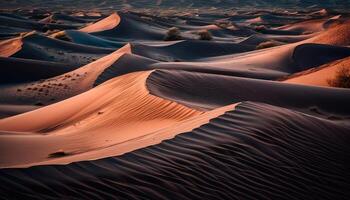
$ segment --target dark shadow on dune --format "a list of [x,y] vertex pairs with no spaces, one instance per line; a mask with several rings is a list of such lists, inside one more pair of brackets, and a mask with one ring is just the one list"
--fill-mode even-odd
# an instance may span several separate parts
[[77,68],[77,66],[67,63],[61,63],[45,61],[27,59],[15,58],[10,57],[8,58],[0,57],[0,64],[1,68],[0,79],[0,84],[19,83],[34,81],[37,81],[41,79],[45,79],[60,75],[67,72],[71,71]]
[[201,73],[180,71],[160,70],[156,70],[147,79],[147,86],[151,93],[157,96],[181,103],[194,108],[207,110],[242,101],[255,101],[288,108],[301,110],[308,113],[310,108],[315,107],[327,113],[346,115],[350,114],[350,107],[347,106],[350,99],[350,91],[345,89],[338,89],[317,87],[288,84],[279,82],[253,79],[229,76]]

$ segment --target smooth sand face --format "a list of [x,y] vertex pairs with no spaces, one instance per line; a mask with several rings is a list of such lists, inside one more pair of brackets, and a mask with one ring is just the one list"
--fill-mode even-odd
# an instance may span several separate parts
[[5,57],[9,57],[14,54],[20,50],[21,50],[23,43],[22,44],[22,39],[21,37],[17,37],[17,38],[10,39],[2,41],[0,41],[0,56]]
[[106,18],[102,19],[102,20],[87,26],[79,30],[80,31],[84,32],[89,33],[99,32],[109,30],[115,28],[119,24],[121,19],[119,15],[117,13],[113,13],[113,14]]

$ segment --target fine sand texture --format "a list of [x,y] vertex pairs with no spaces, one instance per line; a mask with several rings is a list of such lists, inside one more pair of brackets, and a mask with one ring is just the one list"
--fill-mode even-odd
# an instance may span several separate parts
[[0,1],[0,199],[190,199],[195,199],[340,200],[350,200],[350,15],[345,6],[324,1],[275,2],[272,9],[267,1],[218,1],[183,0],[178,2],[167,0],[155,1],[127,0],[103,1],[53,1],[49,3],[40,1],[8,1],[6,5]]

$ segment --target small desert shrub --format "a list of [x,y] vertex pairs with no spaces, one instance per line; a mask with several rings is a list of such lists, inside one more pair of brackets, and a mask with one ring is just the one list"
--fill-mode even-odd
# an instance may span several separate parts
[[327,80],[328,84],[333,87],[346,88],[350,88],[350,68],[348,67],[340,67],[336,73],[335,77],[332,79]]
[[168,30],[164,39],[166,41],[180,40],[182,39],[180,31],[177,27],[173,27]]
[[212,38],[212,34],[207,30],[204,30],[196,32],[197,35],[199,35],[199,39],[202,40],[211,40]]
[[271,41],[273,40],[269,41],[263,42],[256,46],[256,48],[257,50],[262,49],[269,48],[277,46],[281,45],[280,44],[280,43],[276,41]]

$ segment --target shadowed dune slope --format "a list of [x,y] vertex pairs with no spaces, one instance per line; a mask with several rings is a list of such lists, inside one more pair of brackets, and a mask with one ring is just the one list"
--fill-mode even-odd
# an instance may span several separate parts
[[152,94],[199,109],[211,109],[230,104],[243,101],[254,101],[267,103],[273,105],[294,109],[298,109],[310,113],[315,111],[320,112],[327,112],[326,116],[330,117],[334,114],[347,115],[350,113],[350,108],[348,105],[350,98],[350,91],[346,89],[336,89],[317,87],[304,86],[277,82],[220,75],[193,72],[162,70],[156,70],[147,80],[147,86]]
[[173,61],[190,60],[199,59],[205,57],[210,57],[217,56],[226,55],[245,52],[254,50],[255,46],[237,44],[228,42],[221,42],[199,41],[194,40],[190,41],[186,41],[182,41],[172,44],[165,46],[153,46],[138,44],[131,44],[132,53],[153,59],[161,61]]
[[82,65],[90,62],[114,51],[113,49],[101,48],[83,45],[76,44],[64,41],[51,38],[35,33],[31,33],[26,35],[22,38],[18,38],[21,42],[21,46],[14,52],[8,56],[19,58],[40,60],[47,61],[58,62],[70,64],[74,64],[78,67]]
[[[254,51],[245,53],[201,59],[200,62],[184,62],[180,64],[203,66],[214,66],[218,68],[229,68],[232,70],[239,70],[254,73],[264,72],[268,74],[272,77],[282,73],[295,73],[333,61],[350,56],[350,48],[346,47],[341,47],[324,44],[317,44],[309,43],[309,39],[301,42],[280,46],[272,48]],[[170,63],[166,65],[177,65],[177,63]],[[257,78],[253,76],[247,76],[250,77]]]
[[[136,71],[159,69],[172,69],[208,73],[253,78],[272,80],[284,77],[288,75],[308,69],[335,60],[350,56],[350,48],[319,44],[302,44],[292,48],[286,46],[278,47],[272,50],[245,53],[227,56],[209,58],[208,61],[186,62],[161,62],[129,53],[123,54],[118,61],[103,71],[95,83],[98,84],[113,77]],[[174,59],[174,54],[164,52],[157,54],[158,48],[157,51],[144,51],[139,53],[151,57],[166,60]],[[134,49],[132,44],[129,51],[133,53],[141,50],[140,45]],[[271,60],[271,57],[276,58]]]
[[152,23],[148,23],[140,17],[130,13],[118,13],[119,21],[113,28],[109,27],[101,31],[97,28],[98,31],[89,31],[93,35],[112,40],[124,40],[128,39],[143,40],[162,40],[165,34],[166,30],[162,27],[158,25]]
[[66,37],[70,39],[69,40],[77,44],[81,44],[86,45],[98,47],[109,48],[119,48],[123,46],[127,42],[122,42],[114,41],[102,38],[103,37],[94,36],[94,35],[79,31],[75,30],[67,30],[64,32]]
[[[262,79],[267,79],[271,80],[280,78],[290,74],[302,71],[332,61],[346,57],[350,55],[350,48],[319,44],[303,44],[292,46],[283,46],[268,50],[244,53],[233,55],[216,57],[204,59],[194,62],[159,62],[141,56],[126,54],[122,56],[118,62],[105,70],[102,76],[107,77],[111,77],[135,71],[158,69],[173,69],[211,73]],[[169,51],[164,51],[157,53],[161,48],[165,49],[168,47],[154,48],[155,51],[144,51],[140,53],[142,45],[139,45],[134,48],[131,44],[131,53],[138,53],[152,58],[162,60],[176,60],[176,55]],[[192,54],[192,58],[200,55],[198,54]],[[188,53],[186,57],[191,57]],[[179,51],[175,54],[181,54]],[[180,45],[179,43],[174,45]],[[150,48],[145,48],[149,50]]]
[[68,63],[60,63],[44,61],[17,58],[7,57],[0,57],[0,84],[16,83],[20,83],[32,81],[37,81],[41,79],[45,79],[60,75],[73,70],[76,69],[76,66]]
[[216,64],[208,65],[197,64],[194,62],[189,63],[177,62],[161,62],[133,54],[127,53],[121,55],[117,62],[114,63],[103,71],[96,80],[95,85],[101,84],[105,81],[114,77],[133,72],[138,71],[143,71],[157,69],[166,69],[181,70],[207,73],[229,75],[234,76],[251,77],[263,79],[276,79],[288,75],[288,73],[284,73],[279,71],[269,70],[264,69],[258,70],[248,70],[235,68],[231,68],[226,66],[217,66]]
[[0,16],[0,24],[3,26],[20,28],[24,29],[27,31],[35,30],[44,32],[47,30],[54,30],[56,29],[61,30],[70,29],[74,29],[78,28],[78,26],[72,25],[60,24],[44,23],[33,21],[29,19],[21,19],[13,17],[7,16]]
[[316,118],[282,108],[256,103],[245,102],[238,105],[234,111],[227,112],[223,115],[192,131],[181,134],[175,138],[156,145],[131,152],[124,155],[93,161],[80,162],[62,166],[41,166],[24,169],[0,169],[0,189],[3,198],[30,198],[41,199],[74,198],[89,198],[148,199],[283,199],[289,200],[310,199],[348,199],[350,195],[348,188],[350,187],[349,160],[350,155],[349,142],[349,127],[341,126],[333,122]]

